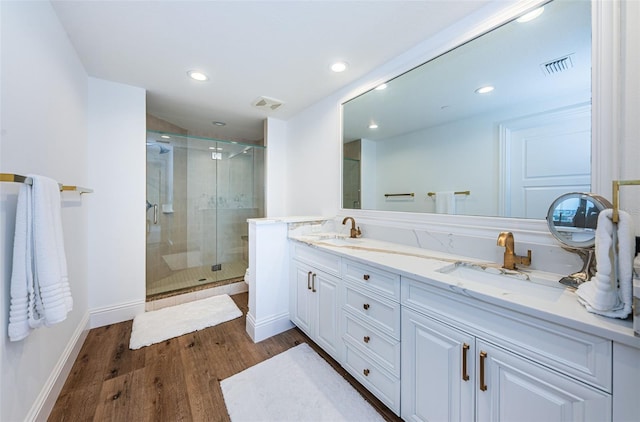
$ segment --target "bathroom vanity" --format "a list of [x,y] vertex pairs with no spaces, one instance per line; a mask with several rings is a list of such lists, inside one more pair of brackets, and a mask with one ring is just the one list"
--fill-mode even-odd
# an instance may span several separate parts
[[[334,234],[291,235],[281,243],[287,247],[288,305],[290,320],[326,351],[362,384],[404,420],[470,420],[621,421],[634,420],[639,394],[632,388],[640,372],[640,338],[634,337],[632,323],[590,314],[577,302],[574,291],[556,282],[563,275],[524,270],[516,275],[496,274],[492,263],[439,252],[371,239],[350,239]],[[274,250],[273,237],[269,247]],[[518,278],[522,274],[530,280]]]

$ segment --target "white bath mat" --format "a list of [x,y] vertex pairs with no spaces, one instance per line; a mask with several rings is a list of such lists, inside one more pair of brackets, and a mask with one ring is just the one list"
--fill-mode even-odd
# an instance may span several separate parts
[[307,344],[303,343],[222,381],[221,386],[229,415],[232,422],[252,421],[276,422],[293,421],[297,422],[310,421],[385,421],[374,408],[343,378]]
[[130,349],[134,350],[146,346],[222,323],[239,317],[243,314],[228,295],[221,295],[182,304],[140,314],[134,318],[130,342]]
[[182,270],[182,269],[197,267],[203,266],[200,251],[190,251],[186,252],[164,255],[162,257],[172,271]]

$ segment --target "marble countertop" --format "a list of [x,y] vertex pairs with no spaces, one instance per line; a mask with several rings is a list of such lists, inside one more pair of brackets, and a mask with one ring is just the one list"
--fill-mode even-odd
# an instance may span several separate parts
[[[315,233],[302,235],[290,235],[290,239],[372,266],[397,273],[404,277],[409,277],[488,303],[608,339],[640,349],[640,337],[634,336],[632,319],[622,320],[589,313],[578,301],[575,291],[555,282],[565,275],[520,269],[515,276],[519,278],[530,278],[535,281],[542,280],[535,286],[531,286],[529,281],[502,276],[504,282],[483,282],[482,268],[487,268],[492,272],[497,272],[500,264],[465,257],[367,238],[349,239],[342,234],[328,233]],[[449,271],[462,261],[464,266],[480,268],[479,277],[460,277]]]

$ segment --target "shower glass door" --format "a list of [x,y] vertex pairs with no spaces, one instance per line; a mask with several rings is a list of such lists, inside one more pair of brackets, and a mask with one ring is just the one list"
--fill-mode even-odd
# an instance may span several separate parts
[[147,297],[166,295],[242,281],[248,264],[248,232],[246,218],[263,217],[264,189],[263,175],[264,161],[264,147],[190,136],[147,131]]

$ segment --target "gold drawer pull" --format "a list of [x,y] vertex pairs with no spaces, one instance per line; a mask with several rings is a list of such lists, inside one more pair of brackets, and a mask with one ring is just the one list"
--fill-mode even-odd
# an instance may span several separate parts
[[364,369],[363,372],[364,375],[367,376],[369,375],[370,371],[369,369]]
[[463,343],[462,350],[462,378],[464,381],[468,381],[469,377],[467,369],[467,353],[470,347],[467,343]]
[[364,273],[363,278],[366,282],[367,281],[369,280],[370,276],[371,275],[365,274]]
[[487,357],[487,353],[481,350],[480,355],[480,385],[479,387],[481,391],[485,391],[487,390],[487,386],[485,383],[485,361]]
[[369,343],[370,339],[370,337],[368,336],[364,336],[363,340],[365,343]]
[[365,303],[364,305],[363,303],[363,308],[366,310],[368,310],[370,306],[369,304]]

